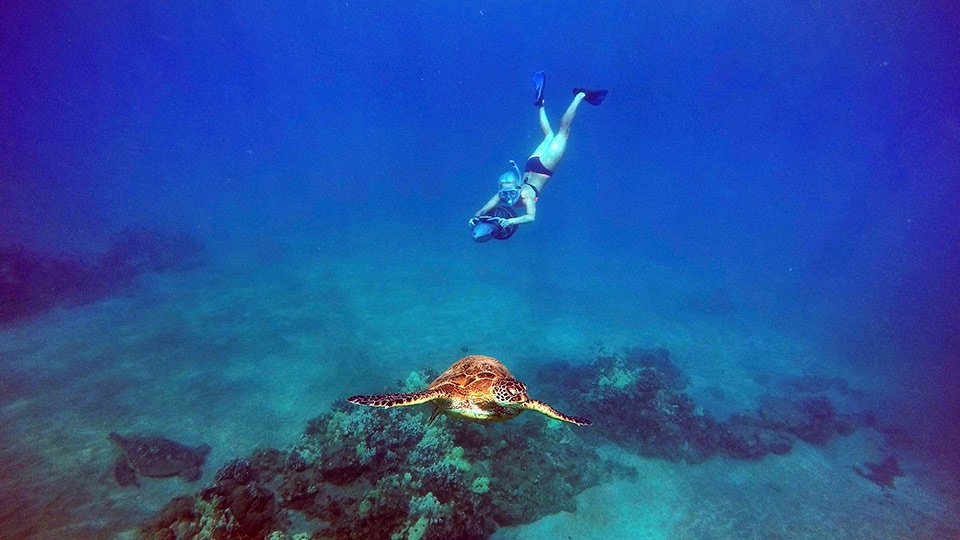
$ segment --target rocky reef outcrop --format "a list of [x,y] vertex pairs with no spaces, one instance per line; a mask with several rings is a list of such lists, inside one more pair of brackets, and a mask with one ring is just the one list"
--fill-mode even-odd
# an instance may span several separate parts
[[[289,531],[309,529],[311,538],[424,538],[487,538],[498,525],[524,523],[572,506],[576,493],[611,476],[629,476],[631,471],[603,459],[592,445],[584,444],[566,424],[534,418],[498,425],[473,424],[441,417],[428,426],[429,408],[374,410],[339,402],[331,412],[311,420],[298,443],[288,450],[262,449],[247,458],[231,460],[217,471],[215,483],[191,497],[176,498],[140,530],[146,538],[249,538],[284,537]],[[412,374],[410,388],[429,380],[426,374]]]
[[143,227],[132,227],[118,234],[104,253],[92,258],[62,254],[54,255],[42,253],[20,245],[0,246],[0,324],[41,313],[54,307],[66,307],[84,304],[117,292],[131,285],[138,276],[146,272],[172,271],[190,268],[201,263],[204,245],[191,236],[184,233]]
[[601,355],[587,365],[551,364],[540,369],[538,387],[560,384],[577,389],[566,393],[575,397],[571,406],[596,419],[597,429],[585,432],[587,438],[605,438],[645,456],[695,464],[718,454],[740,459],[756,459],[771,454],[786,454],[799,439],[813,444],[823,444],[836,434],[850,434],[858,424],[859,416],[839,413],[828,397],[809,393],[770,395],[763,398],[759,409],[737,413],[724,421],[716,420],[683,391],[687,384],[685,376],[671,361],[666,349],[636,349],[621,354]]
[[[632,349],[623,354],[603,354],[586,364],[553,363],[540,370],[532,384],[552,402],[583,412],[596,422],[586,429],[532,416],[500,424],[475,424],[442,417],[428,425],[430,406],[376,410],[338,402],[331,412],[311,420],[297,444],[288,450],[264,449],[229,462],[219,469],[214,483],[193,496],[176,498],[140,529],[146,538],[291,538],[390,538],[418,540],[425,538],[487,538],[497,526],[531,522],[547,514],[572,509],[576,494],[605,480],[632,476],[635,472],[604,458],[598,449],[608,441],[646,457],[697,463],[719,454],[744,460],[788,452],[798,440],[820,445],[835,434],[850,433],[858,424],[855,416],[838,412],[827,397],[808,394],[766,398],[758,408],[719,422],[682,391],[688,382],[664,349]],[[406,391],[424,388],[435,373],[413,372],[404,384]]]

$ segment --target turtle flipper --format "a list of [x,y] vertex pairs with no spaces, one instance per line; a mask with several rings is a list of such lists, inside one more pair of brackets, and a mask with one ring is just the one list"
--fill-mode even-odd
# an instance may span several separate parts
[[199,480],[202,476],[202,471],[200,467],[196,466],[192,466],[180,471],[179,476],[185,480],[189,482],[194,482]]
[[427,423],[428,426],[432,424],[435,419],[443,412],[441,408],[436,406],[435,406],[430,418]]
[[114,463],[114,476],[119,486],[123,487],[132,486],[141,487],[135,470],[130,465],[126,457],[127,456],[122,456]]
[[445,391],[437,389],[430,389],[419,392],[390,394],[367,396],[360,395],[348,398],[347,401],[355,404],[379,407],[393,407],[414,405],[424,403],[446,395]]
[[569,416],[559,412],[543,402],[536,400],[529,400],[523,403],[523,408],[541,413],[554,419],[578,425],[590,425],[592,422],[586,419],[577,417]]

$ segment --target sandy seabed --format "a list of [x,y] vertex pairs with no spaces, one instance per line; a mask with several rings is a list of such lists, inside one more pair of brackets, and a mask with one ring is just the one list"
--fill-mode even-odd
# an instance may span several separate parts
[[[422,367],[442,370],[466,351],[498,357],[521,379],[539,363],[551,361],[588,362],[601,350],[615,352],[626,347],[666,347],[690,379],[689,393],[716,415],[754,407],[772,376],[839,375],[862,392],[862,408],[899,393],[887,373],[858,373],[802,336],[790,335],[738,310],[706,313],[689,300],[705,288],[697,278],[652,265],[572,257],[553,273],[514,270],[473,246],[390,247],[375,254],[338,252],[329,245],[292,248],[297,257],[280,257],[272,248],[216,260],[190,273],[146,276],[128,293],[76,308],[58,310],[0,329],[0,531],[3,538],[99,538],[124,535],[176,495],[191,493],[210,482],[219,465],[260,447],[289,447],[308,421],[350,394],[380,392]],[[852,466],[881,459],[891,452],[881,433],[866,427],[820,447],[799,443],[790,454],[752,462],[715,458],[694,466],[641,457],[610,445],[602,451],[637,470],[639,476],[592,487],[579,494],[575,511],[558,513],[530,524],[499,529],[498,538],[952,538],[960,531],[959,481],[916,452],[897,451],[906,476],[897,479],[896,489],[884,489],[853,474]],[[141,488],[118,488],[110,471],[118,452],[105,437],[111,431],[160,435],[193,445],[204,443],[213,446],[201,482],[145,479]],[[510,260],[522,254],[498,245],[498,260]]]

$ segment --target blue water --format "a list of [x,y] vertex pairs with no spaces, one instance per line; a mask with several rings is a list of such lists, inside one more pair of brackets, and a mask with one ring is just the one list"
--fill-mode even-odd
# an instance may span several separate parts
[[0,8],[0,240],[47,252],[94,253],[103,250],[112,234],[131,224],[186,230],[204,241],[213,255],[260,249],[272,237],[297,247],[319,237],[375,255],[378,241],[356,241],[360,228],[416,259],[419,245],[471,243],[466,221],[492,193],[508,159],[525,160],[540,140],[531,75],[541,68],[547,73],[546,108],[555,127],[576,86],[610,89],[601,107],[580,106],[565,159],[540,200],[537,220],[506,242],[471,246],[475,259],[578,284],[577,258],[601,256],[695,270],[725,288],[740,307],[774,324],[814,338],[858,371],[909,370],[928,401],[916,407],[943,437],[925,443],[934,454],[954,454],[959,444],[960,272],[960,99],[960,11],[951,2],[822,2],[638,5],[632,2],[310,2],[306,3],[12,2]]

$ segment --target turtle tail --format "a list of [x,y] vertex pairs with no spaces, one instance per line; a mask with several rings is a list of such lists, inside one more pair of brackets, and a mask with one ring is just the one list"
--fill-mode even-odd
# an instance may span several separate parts
[[589,420],[582,418],[570,416],[562,413],[542,402],[537,400],[528,400],[523,405],[524,408],[530,410],[538,412],[554,419],[578,425],[589,425],[593,423]]

